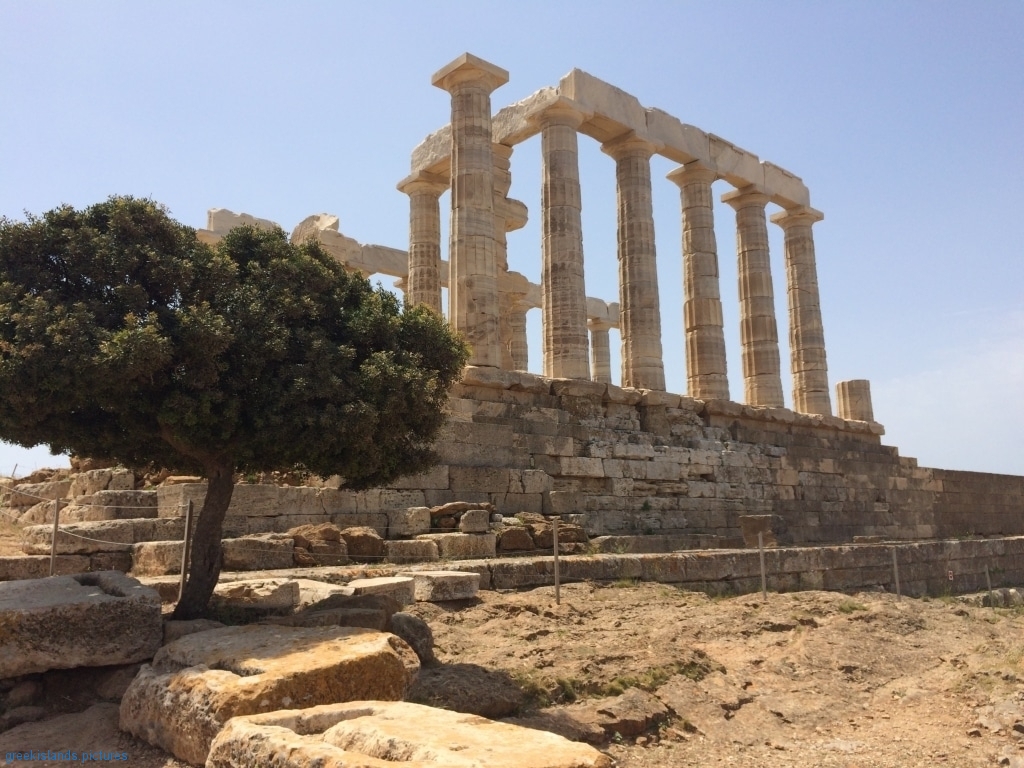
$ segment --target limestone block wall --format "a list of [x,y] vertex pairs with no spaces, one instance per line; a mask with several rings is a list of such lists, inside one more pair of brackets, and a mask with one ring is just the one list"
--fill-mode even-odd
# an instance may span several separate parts
[[[743,546],[739,516],[773,515],[773,529],[780,544],[850,543],[855,535],[905,540],[1024,534],[1024,478],[926,468],[881,442],[882,425],[716,400],[703,401],[659,391],[624,389],[606,383],[545,378],[525,373],[470,366],[450,394],[448,420],[435,446],[442,463],[425,474],[401,479],[388,487],[357,492],[328,488],[281,488],[257,485],[237,485],[225,526],[236,535],[287,530],[297,525],[330,521],[342,526],[367,525],[388,537],[394,520],[411,507],[432,507],[454,501],[489,502],[507,517],[520,512],[578,515],[592,536],[661,534],[706,546]],[[202,502],[203,484],[161,487],[158,494],[160,518],[178,518],[187,499]]]

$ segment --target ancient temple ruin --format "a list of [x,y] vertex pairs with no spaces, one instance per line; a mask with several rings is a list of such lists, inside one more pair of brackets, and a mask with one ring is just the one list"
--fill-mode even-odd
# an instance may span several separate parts
[[[507,71],[466,53],[435,73],[431,83],[451,95],[451,122],[428,135],[412,152],[411,173],[397,184],[410,202],[409,249],[363,244],[341,233],[337,216],[313,215],[294,228],[293,242],[314,238],[351,270],[395,276],[408,301],[442,311],[442,288],[448,287],[448,319],[473,347],[470,363],[451,395],[448,424],[436,446],[443,463],[422,477],[402,479],[389,488],[342,495],[338,515],[383,514],[393,508],[466,500],[492,503],[503,515],[525,512],[571,515],[593,535],[661,533],[675,546],[715,546],[739,543],[741,516],[771,516],[782,541],[801,543],[845,542],[857,535],[904,539],[1024,533],[1024,478],[924,468],[880,441],[884,430],[874,419],[868,381],[838,382],[835,413],[830,396],[812,228],[824,216],[810,205],[809,190],[796,175],[721,138],[689,125],[580,70],[514,104],[492,111],[491,93],[509,79]],[[680,188],[687,392],[666,392],[651,190],[651,159],[656,153],[680,164],[667,177]],[[577,137],[591,136],[616,163],[618,302],[586,295]],[[527,222],[527,206],[510,197],[514,147],[537,134],[541,141],[541,277],[538,285],[508,268],[506,236]],[[720,199],[736,211],[743,402],[730,402],[712,187],[720,179],[734,187]],[[793,408],[785,408],[768,241],[768,203],[783,208],[769,219],[783,230]],[[541,374],[527,373],[526,312],[538,308],[543,320]],[[202,237],[212,242],[237,223],[273,224],[214,208]],[[620,387],[612,383],[608,331],[618,329],[622,342]],[[450,243],[443,245],[440,198],[450,189]]]

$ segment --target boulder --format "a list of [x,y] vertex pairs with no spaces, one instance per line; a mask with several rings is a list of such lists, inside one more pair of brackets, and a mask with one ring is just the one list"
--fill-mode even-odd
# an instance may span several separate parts
[[402,639],[414,650],[422,665],[432,664],[436,661],[434,651],[434,637],[429,625],[421,618],[411,613],[397,612],[392,615],[388,626],[388,630]]
[[385,542],[385,552],[387,560],[392,563],[432,562],[439,560],[439,554],[437,546],[434,542],[427,540],[390,540]]
[[243,766],[278,764],[284,754],[291,765],[346,765],[379,768],[405,763],[420,768],[431,766],[456,768],[611,768],[612,759],[588,745],[575,743],[553,734],[407,702],[364,701],[233,718],[217,737],[210,750],[207,768],[235,768]]
[[385,552],[384,541],[375,529],[365,526],[347,527],[341,531],[341,537],[346,542],[348,557],[357,562],[365,562],[380,563],[384,558]]
[[530,533],[525,527],[517,525],[503,528],[497,533],[497,551],[502,552],[508,552],[531,551],[537,548]]
[[0,583],[0,679],[49,670],[75,667],[126,664],[151,658],[160,645],[163,633],[159,594],[119,572],[97,572]]
[[[337,702],[372,700],[383,701],[401,699],[419,670],[419,662],[409,646],[394,635],[356,628],[331,627],[315,628],[252,625],[217,629],[184,637],[160,649],[151,665],[144,665],[121,701],[120,728],[197,766],[206,763],[211,742],[228,720],[234,717],[295,707],[305,708]],[[268,757],[245,765],[266,765],[275,762]]]
[[491,513],[483,509],[472,509],[464,512],[458,517],[459,523],[459,530],[463,533],[485,533],[490,530],[490,523]]

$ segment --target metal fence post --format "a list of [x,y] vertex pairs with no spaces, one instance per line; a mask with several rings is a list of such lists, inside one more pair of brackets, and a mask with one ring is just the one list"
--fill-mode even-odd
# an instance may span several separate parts
[[559,519],[557,516],[552,519],[553,545],[553,563],[555,594],[556,604],[560,605],[560,583],[559,560]]
[[190,558],[191,550],[193,507],[193,501],[189,500],[187,504],[185,518],[185,527],[181,566],[178,599],[179,603],[182,598],[185,586]]
[[55,572],[55,563],[59,523],[60,503],[60,499],[54,499],[54,518],[51,543],[51,554],[49,571],[49,575],[53,576]]

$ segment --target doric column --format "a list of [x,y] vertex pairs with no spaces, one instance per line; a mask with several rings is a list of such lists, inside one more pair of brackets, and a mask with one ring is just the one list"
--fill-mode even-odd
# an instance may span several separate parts
[[512,362],[512,370],[523,371],[528,371],[528,361],[527,312],[530,305],[514,300],[509,313],[510,342],[509,346]]
[[490,92],[508,81],[508,72],[468,53],[459,57],[434,75],[431,83],[451,93],[452,152],[451,157],[451,205],[449,320],[454,329],[462,333],[471,347],[469,363],[473,365],[499,367],[502,359],[499,330],[499,308],[493,196],[494,178]]
[[729,393],[716,238],[714,228],[712,186],[717,177],[716,172],[697,162],[691,162],[669,174],[668,178],[679,186],[681,192],[684,289],[684,324],[687,370],[687,392],[692,397],[700,399],[729,399]]
[[406,300],[408,306],[423,304],[441,314],[441,283],[440,279],[441,237],[439,198],[448,187],[448,181],[430,173],[420,172],[402,181],[398,186],[399,190],[410,196],[410,227]]
[[874,419],[869,380],[849,380],[840,382],[836,385],[837,393],[838,416],[843,419],[872,422]]
[[780,373],[780,359],[765,210],[769,197],[758,188],[749,186],[724,195],[721,199],[736,210],[742,360],[746,403],[757,406],[784,407]]
[[814,223],[823,219],[823,214],[809,207],[801,206],[773,215],[770,220],[783,228],[789,314],[789,333],[792,377],[793,381],[793,410],[803,413],[828,415],[832,413],[827,373],[827,362],[817,277],[815,251],[811,228]]
[[590,318],[588,325],[590,332],[590,344],[592,380],[596,382],[607,383],[612,383],[609,332],[611,325],[607,322]]
[[661,336],[660,303],[658,288],[650,168],[650,158],[654,151],[653,145],[631,133],[603,145],[601,149],[616,161],[618,216],[618,243],[620,326],[622,341],[622,386],[665,391],[665,383]]
[[563,99],[547,108],[535,118],[541,127],[542,171],[541,209],[542,227],[542,265],[541,282],[543,337],[543,375],[556,378],[589,379],[588,345],[578,152],[577,129],[585,117],[569,100]]
[[494,232],[498,278],[499,314],[499,335],[501,351],[501,367],[506,370],[515,370],[513,357],[511,352],[513,331],[510,322],[514,302],[519,298],[514,291],[508,291],[505,286],[508,273],[507,244],[507,233],[523,227],[527,220],[526,207],[521,202],[507,198],[511,185],[510,159],[513,152],[513,147],[497,143],[492,144],[494,169]]

